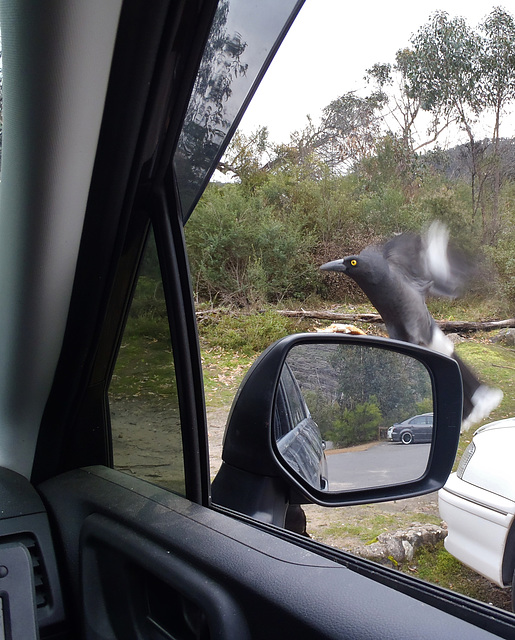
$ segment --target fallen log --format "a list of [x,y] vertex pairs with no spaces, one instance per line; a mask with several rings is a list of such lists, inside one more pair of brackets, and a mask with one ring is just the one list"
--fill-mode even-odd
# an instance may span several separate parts
[[443,331],[451,332],[455,332],[464,331],[462,332],[473,331],[490,330],[504,328],[515,328],[515,318],[510,318],[512,319],[493,321],[480,321],[476,322],[468,321],[438,321],[437,324]]
[[328,311],[307,311],[302,309],[293,311],[285,310],[277,310],[277,313],[289,317],[298,317],[336,321],[353,322],[358,321],[370,323],[382,322],[382,319],[380,315],[376,313],[360,313],[356,314],[346,313],[340,313]]
[[[379,314],[369,313],[340,313],[328,311],[310,311],[302,309],[300,310],[277,310],[277,313],[289,317],[297,317],[335,321],[352,322],[381,323],[382,319]],[[506,328],[515,328],[515,318],[510,319],[486,321],[437,321],[438,326],[445,332],[468,332]]]
[[[342,313],[330,311],[316,310],[308,310],[300,309],[298,310],[275,310],[278,314],[289,317],[324,320],[335,322],[356,323],[354,322],[373,323],[382,323],[383,321],[380,315],[376,313]],[[503,320],[477,321],[453,321],[441,320],[437,321],[438,326],[445,332],[464,332],[485,331],[506,328],[515,328],[515,318]],[[252,315],[247,312],[237,312],[224,308],[213,308],[215,309],[201,310],[196,312],[197,318],[200,320],[205,317],[221,314],[226,315]]]

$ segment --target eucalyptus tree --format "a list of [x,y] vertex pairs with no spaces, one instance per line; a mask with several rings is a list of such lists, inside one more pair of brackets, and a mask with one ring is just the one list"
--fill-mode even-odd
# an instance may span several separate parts
[[446,12],[438,11],[431,16],[428,22],[421,27],[411,40],[412,54],[409,58],[405,69],[407,94],[413,97],[417,96],[424,111],[430,112],[435,122],[454,120],[467,136],[472,161],[471,170],[472,209],[476,212],[480,200],[478,194],[481,184],[480,170],[474,126],[483,107],[480,88],[482,75],[480,60],[482,45],[480,36],[469,27],[464,18],[460,17],[451,18]]
[[500,132],[502,120],[507,111],[508,107],[515,99],[515,21],[512,15],[502,8],[496,6],[480,26],[483,34],[482,47],[480,60],[481,70],[481,99],[485,108],[493,112],[494,121],[492,133],[493,155],[492,153],[493,194],[492,217],[490,227],[490,234],[493,239],[498,232],[500,224],[499,217],[499,195],[502,181],[501,154],[501,137]]

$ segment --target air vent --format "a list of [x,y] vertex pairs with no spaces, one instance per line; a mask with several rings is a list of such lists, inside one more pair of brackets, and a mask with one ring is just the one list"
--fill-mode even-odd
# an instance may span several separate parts
[[19,543],[26,547],[30,554],[32,562],[34,580],[36,603],[38,610],[43,608],[50,604],[50,593],[49,584],[42,560],[42,555],[36,539],[33,535],[28,533],[24,534],[19,534],[11,536],[1,536],[0,543]]

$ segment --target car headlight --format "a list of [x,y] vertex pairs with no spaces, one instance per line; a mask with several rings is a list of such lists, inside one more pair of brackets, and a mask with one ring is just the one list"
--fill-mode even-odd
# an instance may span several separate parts
[[462,479],[462,477],[465,471],[467,466],[475,452],[476,446],[472,440],[464,452],[458,466],[457,473],[458,478]]

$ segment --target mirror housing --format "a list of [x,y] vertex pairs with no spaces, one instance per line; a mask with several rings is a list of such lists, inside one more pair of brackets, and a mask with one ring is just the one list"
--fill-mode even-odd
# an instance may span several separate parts
[[[215,503],[264,521],[283,526],[288,504],[315,503],[324,506],[343,506],[402,499],[436,491],[445,483],[454,463],[460,433],[462,412],[462,381],[457,363],[450,358],[433,351],[407,343],[378,337],[318,333],[291,335],[279,340],[268,348],[253,364],[242,383],[233,402],[225,433],[221,467],[212,485],[212,499]],[[292,468],[280,454],[274,435],[274,417],[276,397],[282,372],[288,355],[296,345],[355,345],[397,353],[416,359],[426,367],[432,386],[434,422],[432,441],[425,470],[419,478],[383,486],[356,487],[349,490],[334,491],[315,486]]]

